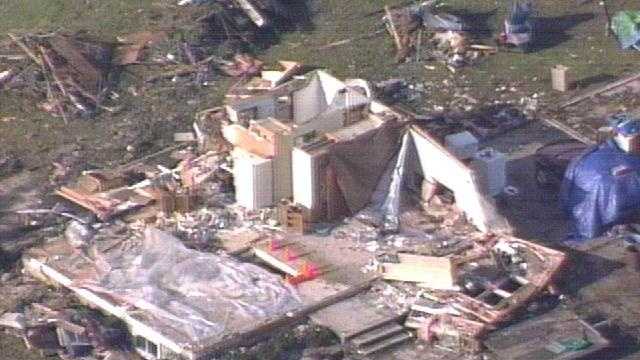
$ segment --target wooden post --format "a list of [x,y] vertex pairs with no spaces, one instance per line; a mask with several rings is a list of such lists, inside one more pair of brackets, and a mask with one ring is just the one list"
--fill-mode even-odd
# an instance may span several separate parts
[[552,88],[557,91],[564,92],[568,91],[572,86],[573,81],[570,72],[571,74],[570,68],[562,65],[556,65],[551,68]]
[[421,52],[422,34],[422,30],[421,28],[418,32],[417,38],[416,49],[416,62],[420,62],[421,58]]
[[607,3],[607,0],[601,0],[601,3],[605,17],[606,23],[605,34],[608,38],[609,37],[611,36],[612,28],[611,19]]
[[388,19],[388,26],[389,32],[390,32],[394,39],[395,44],[399,52],[403,49],[402,42],[397,32],[397,31],[393,18],[391,11],[388,5],[383,6]]

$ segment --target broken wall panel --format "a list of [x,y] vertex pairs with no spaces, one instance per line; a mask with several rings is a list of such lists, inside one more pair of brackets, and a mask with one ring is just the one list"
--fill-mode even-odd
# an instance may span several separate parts
[[223,128],[223,135],[231,144],[248,152],[264,158],[272,158],[275,154],[275,148],[273,143],[259,136],[255,133],[246,128],[239,125],[230,125]]
[[273,167],[273,200],[275,204],[282,199],[289,198],[293,195],[292,182],[292,151],[294,144],[294,136],[290,127],[279,121],[274,119],[271,119],[255,123],[250,127],[254,131],[261,137],[272,143],[274,148]]
[[312,77],[306,87],[293,93],[293,119],[296,124],[303,124],[323,112],[328,107],[329,103],[319,78],[317,75]]
[[412,137],[416,146],[420,163],[424,177],[432,179],[453,191],[457,206],[464,211],[466,215],[477,228],[484,232],[495,232],[500,231],[509,232],[510,228],[504,217],[497,213],[493,199],[483,194],[476,181],[473,171],[459,160],[447,150],[436,140],[420,128],[414,126],[411,130]]
[[250,120],[264,119],[275,116],[276,112],[276,100],[277,96],[274,94],[266,94],[251,97],[247,99],[239,100],[230,104],[225,107],[231,122],[245,126],[247,126]]

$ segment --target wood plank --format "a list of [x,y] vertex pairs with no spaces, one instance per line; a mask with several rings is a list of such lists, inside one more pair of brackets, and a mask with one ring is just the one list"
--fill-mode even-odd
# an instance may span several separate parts
[[280,259],[269,252],[256,247],[253,248],[254,255],[271,266],[291,276],[295,277],[300,275],[300,271],[286,262]]
[[455,266],[450,258],[440,257],[424,256],[409,254],[398,254],[401,263],[384,263],[380,265],[380,270],[385,280],[394,280],[421,283],[421,287],[425,287],[439,289],[451,289],[455,287],[456,278],[455,273]]
[[396,46],[398,51],[402,50],[403,46],[402,47],[402,42],[397,31],[393,18],[389,5],[385,5],[384,8],[386,15],[388,19],[388,27],[389,31],[393,37],[394,38],[394,42]]
[[563,132],[569,136],[583,143],[590,145],[595,145],[596,143],[595,141],[583,135],[577,131],[562,123],[554,119],[547,118],[542,120],[547,124]]
[[585,100],[593,97],[599,94],[616,88],[625,85],[630,82],[640,79],[640,72],[635,74],[634,74],[617,81],[613,82],[602,87],[597,88],[580,95],[576,96],[560,105],[559,106],[559,110],[564,108],[578,103]]

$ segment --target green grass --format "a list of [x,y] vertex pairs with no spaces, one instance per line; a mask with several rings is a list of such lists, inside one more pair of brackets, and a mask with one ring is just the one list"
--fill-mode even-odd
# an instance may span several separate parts
[[0,26],[0,31],[26,31],[30,32],[39,31],[63,30],[70,31],[86,30],[98,34],[106,34],[110,35],[134,30],[152,25],[154,15],[159,9],[154,5],[155,1],[149,0],[111,0],[107,1],[61,0],[1,0],[0,5],[0,15],[3,20]]
[[[557,63],[573,68],[576,79],[581,81],[611,78],[636,69],[640,52],[620,50],[614,37],[604,37],[604,17],[596,1],[577,8],[575,1],[539,0],[537,10],[541,17],[556,18],[545,22],[555,29],[541,28],[544,36],[542,49],[530,54],[503,52],[485,58],[481,63],[452,74],[440,63],[433,63],[437,70],[426,70],[423,63],[397,64],[394,59],[395,51],[391,37],[386,33],[330,49],[320,50],[321,46],[337,41],[373,32],[379,28],[383,5],[393,5],[405,2],[401,0],[314,0],[311,26],[297,31],[282,33],[277,43],[259,54],[269,65],[281,60],[296,60],[311,66],[327,68],[340,78],[359,77],[377,81],[393,77],[405,78],[413,83],[427,82],[435,85],[412,105],[419,110],[430,111],[433,102],[448,105],[456,91],[454,84],[463,87],[464,92],[484,102],[497,98],[494,90],[499,85],[515,86],[521,96],[544,92],[548,101],[553,101],[558,97],[550,89],[550,68]],[[150,122],[164,144],[171,141],[171,129],[184,130],[188,128],[195,112],[219,104],[231,80],[220,80],[212,87],[202,88],[184,87],[172,89],[170,83],[152,87],[146,95],[135,98],[127,95],[126,87],[139,84],[143,77],[138,70],[131,68],[131,74],[126,74],[117,91],[126,110],[116,115],[103,113],[91,121],[75,121],[69,127],[37,109],[31,98],[4,92],[0,98],[0,117],[15,116],[17,121],[0,124],[0,134],[4,147],[15,148],[39,158],[61,144],[84,142],[86,147],[104,144],[104,137],[113,135],[113,125],[125,122]],[[0,0],[0,33],[13,32],[83,31],[105,40],[135,31],[191,25],[193,19],[207,12],[207,7],[178,7],[175,0]],[[492,32],[476,40],[481,43],[492,45],[506,13],[506,6],[502,0],[449,0],[446,7],[447,11],[470,14],[473,21],[484,22]],[[623,8],[640,8],[629,0],[611,0],[612,13]],[[120,158],[123,153],[112,151],[92,154],[101,159]],[[11,65],[0,63],[0,71]],[[186,104],[189,99],[196,99],[196,104]],[[444,79],[451,85],[441,85]]]

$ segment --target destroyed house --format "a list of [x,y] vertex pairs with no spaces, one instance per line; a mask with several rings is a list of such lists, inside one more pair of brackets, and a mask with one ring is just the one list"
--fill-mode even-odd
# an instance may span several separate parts
[[[223,129],[224,136],[234,147],[232,154],[237,203],[250,211],[279,204],[283,199],[292,200],[295,207],[304,209],[305,221],[312,223],[338,220],[356,213],[370,203],[372,195],[396,158],[403,143],[407,143],[413,155],[417,152],[418,163],[410,165],[408,171],[420,173],[424,179],[443,185],[454,193],[457,204],[481,231],[506,229],[505,221],[495,212],[492,196],[501,192],[505,184],[504,157],[490,150],[478,154],[478,141],[468,132],[438,137],[432,135],[428,124],[417,123],[412,114],[384,105],[373,98],[372,90],[366,81],[358,79],[342,82],[323,70],[318,70],[294,78],[287,69],[278,76],[272,74],[251,80],[242,88],[233,90],[226,106],[229,122]],[[290,80],[282,82],[285,73]],[[404,136],[410,141],[402,141]]]
[[154,228],[147,228],[142,238],[114,239],[101,242],[86,256],[63,240],[52,242],[40,248],[31,249],[24,257],[24,268],[30,275],[71,291],[85,304],[123,321],[129,328],[133,348],[145,359],[207,359],[238,338],[302,306],[295,290],[277,276],[255,265],[240,262],[229,257],[187,249],[179,240]]

